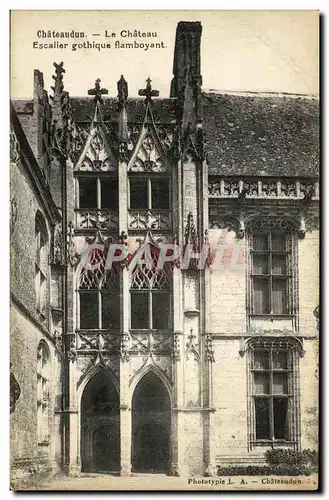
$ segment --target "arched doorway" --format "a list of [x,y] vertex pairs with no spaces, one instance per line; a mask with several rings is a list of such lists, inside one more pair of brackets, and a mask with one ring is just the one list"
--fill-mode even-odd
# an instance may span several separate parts
[[97,373],[88,383],[85,388],[82,396],[81,407],[81,450],[82,472],[100,472],[104,473],[117,472],[120,470],[120,427],[119,398],[118,393],[111,380],[104,373]]
[[140,381],[136,387],[133,397],[132,404],[132,470],[136,472],[144,472],[167,473],[169,469],[170,457],[171,412],[170,398],[167,390],[162,381],[153,373],[149,371]]

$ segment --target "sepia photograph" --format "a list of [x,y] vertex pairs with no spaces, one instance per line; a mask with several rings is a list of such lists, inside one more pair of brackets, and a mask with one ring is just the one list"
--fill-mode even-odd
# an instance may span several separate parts
[[314,10],[209,11],[11,10],[10,17],[10,479],[8,488],[17,491],[111,491],[126,490],[225,491],[248,490],[311,491],[319,488],[319,333],[320,329],[319,256],[320,169],[319,140],[319,12]]

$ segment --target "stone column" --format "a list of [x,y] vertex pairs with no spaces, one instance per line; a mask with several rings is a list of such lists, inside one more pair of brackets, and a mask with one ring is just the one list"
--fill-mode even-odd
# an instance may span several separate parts
[[121,404],[120,407],[120,417],[121,439],[121,465],[120,476],[130,476],[131,472],[131,424],[131,410],[129,406]]
[[173,342],[173,351],[172,355],[173,361],[173,374],[174,388],[172,406],[171,437],[171,474],[175,476],[184,476],[186,467],[185,462],[184,421],[184,416],[179,409],[183,407],[184,401],[183,393],[184,385],[184,375],[183,368],[184,364],[183,327],[183,307],[182,284],[182,273],[177,267],[173,267],[173,294],[174,298],[173,317],[174,335]]
[[80,416],[78,408],[76,389],[76,364],[75,341],[76,338],[75,333],[68,334],[70,344],[70,349],[68,353],[69,358],[68,362],[69,366],[69,391],[68,406],[66,409],[66,416],[68,420],[68,434],[69,448],[67,470],[68,475],[73,476],[78,475],[81,471],[80,446],[80,424],[79,420]]
[[129,380],[130,374],[128,348],[129,350],[129,275],[128,270],[124,267],[122,274],[122,279],[121,283],[122,323],[120,357],[120,428],[121,450],[121,460],[120,458],[121,467],[120,474],[123,476],[129,476],[131,472],[131,430],[132,426],[131,421],[131,396],[129,386]]

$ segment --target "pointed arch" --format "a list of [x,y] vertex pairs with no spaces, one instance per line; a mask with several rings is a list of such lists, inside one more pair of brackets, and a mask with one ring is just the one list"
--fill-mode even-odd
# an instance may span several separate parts
[[48,243],[49,239],[48,230],[45,218],[41,211],[37,209],[35,216],[35,235],[37,236],[38,233],[40,233],[43,239],[44,244]]
[[35,256],[34,268],[35,272],[35,288],[36,308],[40,313],[45,314],[46,305],[49,293],[48,290],[49,262],[49,236],[46,221],[40,210],[37,210],[35,217],[35,244],[34,248]]
[[80,400],[80,429],[81,427],[80,439],[82,470],[88,472],[105,472],[118,471],[120,468],[120,398],[118,385],[115,379],[107,369],[102,365],[94,368],[96,369],[90,369],[80,388],[81,397]]
[[[102,245],[97,245],[97,248],[93,248],[84,263],[89,265],[78,265],[76,277],[77,279],[77,287],[79,290],[84,289],[118,289],[119,285],[120,271],[119,267],[113,264],[109,270],[106,266],[107,254],[107,247],[101,248]],[[88,268],[92,266],[92,270]]]
[[[131,288],[141,289],[144,288],[146,289],[155,288],[171,289],[172,274],[171,267],[165,262],[161,269],[158,269],[158,261],[161,250],[159,243],[154,238],[152,232],[148,230],[143,242],[141,242],[140,246],[131,260],[128,268],[130,277]],[[134,286],[134,276],[140,275]],[[138,263],[141,259],[142,263]]]
[[160,381],[165,387],[168,393],[170,401],[172,407],[172,386],[170,381],[164,372],[160,368],[153,364],[144,365],[134,374],[129,383],[131,390],[131,405],[132,403],[133,397],[137,386],[148,373],[151,373],[160,380]]
[[146,243],[144,243],[136,253],[130,264],[130,283],[131,329],[143,329],[166,330],[171,329],[172,305],[172,276],[171,269],[166,265],[158,270],[159,247],[153,244],[152,246],[146,238]]
[[77,389],[81,399],[85,388],[95,375],[102,374],[110,380],[114,386],[117,392],[118,396],[120,392],[120,383],[117,377],[111,368],[106,366],[102,362],[97,364],[89,367],[82,375],[77,383]]
[[131,404],[132,412],[132,466],[133,470],[143,472],[168,472],[171,454],[170,444],[171,428],[171,396],[167,386],[162,376],[158,373],[156,369],[150,367],[146,371],[139,379],[134,388]]
[[102,249],[100,244],[96,248],[92,249],[90,257],[88,261],[92,268],[80,266],[79,271],[76,275],[77,285],[77,322],[80,329],[109,329],[118,330],[120,326],[120,267],[112,265],[110,269],[106,268],[107,248]]

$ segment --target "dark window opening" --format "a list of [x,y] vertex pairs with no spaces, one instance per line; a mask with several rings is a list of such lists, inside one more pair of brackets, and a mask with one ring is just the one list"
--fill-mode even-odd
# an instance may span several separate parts
[[113,179],[114,180],[101,180],[101,207],[99,208],[106,209],[118,209],[118,181]]
[[256,425],[256,439],[270,439],[269,413],[269,407],[267,398],[256,398],[255,401]]
[[169,324],[170,312],[170,292],[148,291],[149,292],[131,291],[131,329],[167,329],[171,326]]
[[97,179],[84,180],[82,178],[79,182],[79,208],[97,208]]
[[102,299],[102,329],[120,329],[120,297],[119,293],[114,292],[110,293],[101,293]]
[[149,302],[148,292],[131,292],[131,329],[146,329],[150,328],[149,323],[149,306],[148,302]]
[[274,439],[288,439],[288,421],[287,417],[288,409],[288,402],[287,398],[273,398],[273,403],[274,435]]
[[253,394],[255,417],[256,439],[261,440],[267,440],[278,439],[287,440],[289,437],[289,422],[288,407],[289,401],[292,396],[289,392],[289,379],[291,372],[288,368],[288,352],[283,350],[272,350],[268,351],[256,350],[253,354]]
[[157,180],[151,180],[151,197],[152,209],[169,209],[169,179],[161,179]]
[[130,179],[130,208],[133,209],[167,210],[170,208],[169,179]]
[[170,305],[170,294],[165,292],[153,292],[152,295],[152,321],[154,329],[169,329]]
[[148,183],[147,179],[130,179],[130,209],[148,209]]
[[84,292],[80,291],[80,329],[95,329],[99,328],[98,320],[99,316],[98,299],[98,292],[96,291],[88,292]]

